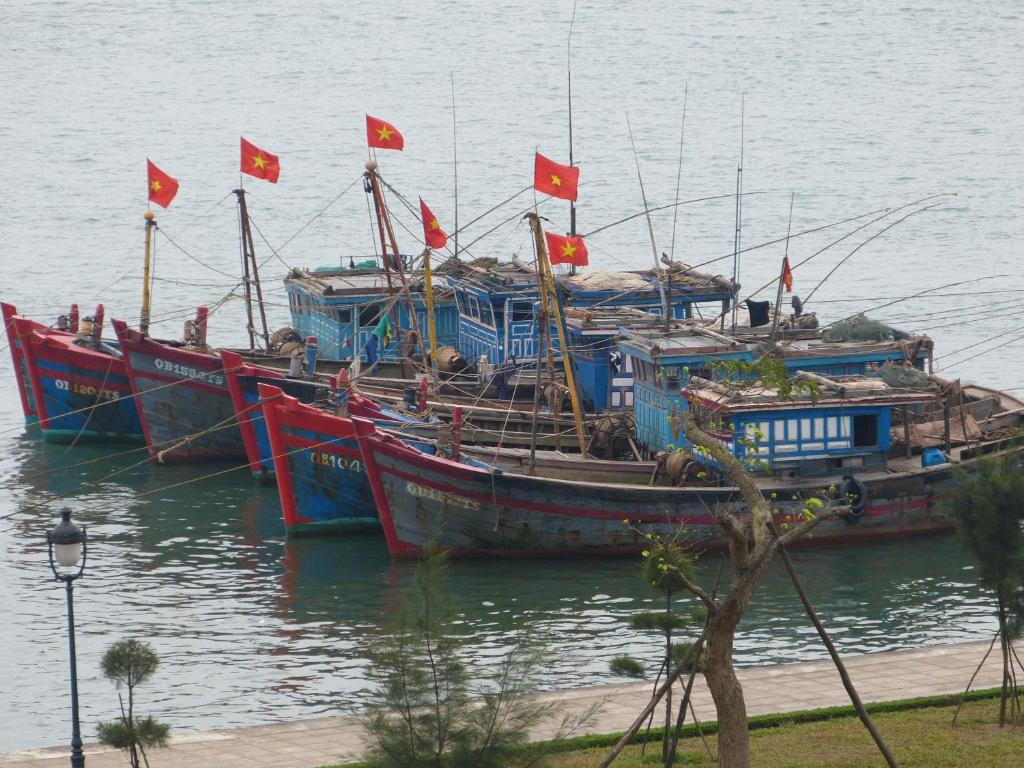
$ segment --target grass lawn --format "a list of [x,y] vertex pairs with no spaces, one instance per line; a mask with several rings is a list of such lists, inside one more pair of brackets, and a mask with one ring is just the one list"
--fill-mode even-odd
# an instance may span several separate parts
[[[871,715],[902,768],[985,768],[1018,767],[1024,764],[1024,726],[998,727],[998,698],[965,703],[955,727],[950,725],[954,707],[937,707]],[[885,766],[871,738],[856,717],[846,717],[825,721],[751,730],[752,765],[767,768],[861,768],[865,766]],[[544,765],[549,768],[593,768],[608,753],[607,747],[551,755]],[[660,743],[649,743],[644,758],[638,746],[628,748],[613,765],[617,768],[636,768],[660,765]],[[677,766],[714,766],[698,737],[680,743]],[[711,736],[709,742],[713,751],[716,740]]]

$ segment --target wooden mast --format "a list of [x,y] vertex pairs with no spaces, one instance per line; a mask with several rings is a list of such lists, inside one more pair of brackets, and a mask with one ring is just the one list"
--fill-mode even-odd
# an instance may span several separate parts
[[418,319],[411,293],[406,280],[401,257],[391,222],[384,203],[382,191],[378,174],[376,161],[371,159],[366,162],[366,176],[369,180],[375,204],[379,229],[382,225],[387,235],[387,241],[384,241],[382,231],[382,251],[384,255],[385,266],[387,269],[387,244],[389,242],[394,259],[394,267],[400,283],[400,290],[405,294],[409,313],[409,321],[422,353],[422,360],[424,369],[428,369],[430,365],[429,361],[418,323]]
[[425,300],[429,339],[429,357],[432,370],[436,373],[437,368],[436,355],[437,346],[436,337],[436,325],[434,311],[434,301],[432,283],[431,256],[431,249],[428,245],[424,250],[422,255],[425,287]]
[[240,234],[241,240],[244,290],[250,350],[255,350],[256,329],[254,323],[252,292],[254,287],[260,316],[264,347],[268,352],[270,348],[270,339],[255,253],[250,221],[248,215],[244,189],[240,187],[234,191],[238,201]]
[[777,294],[770,338],[770,346],[774,348],[778,329],[784,283],[785,272],[788,261],[788,250],[790,239],[793,205],[795,197],[795,193],[791,193],[791,199],[787,229],[784,258],[780,269],[779,282]]
[[155,215],[152,210],[146,210],[144,214],[145,222],[145,247],[143,281],[143,290],[142,305],[139,328],[143,335],[147,335],[150,323],[151,303],[151,270],[152,236],[153,231],[156,227]]
[[542,289],[542,303],[551,298],[551,311],[554,316],[560,347],[562,351],[564,369],[571,402],[577,435],[583,457],[587,456],[586,440],[571,353],[567,344],[557,295],[539,218],[535,211],[526,214],[533,230],[538,258],[539,274],[539,283],[545,284],[545,289]]

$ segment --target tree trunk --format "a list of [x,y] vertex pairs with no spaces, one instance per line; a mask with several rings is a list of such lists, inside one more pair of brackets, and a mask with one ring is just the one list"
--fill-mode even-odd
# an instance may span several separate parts
[[713,617],[709,622],[705,656],[705,677],[716,707],[718,719],[718,742],[719,766],[730,768],[748,768],[750,761],[747,718],[743,691],[733,666],[733,639],[739,616],[723,615],[724,611]]
[[1000,701],[999,724],[1001,728],[1005,725],[1006,717],[1006,710],[1010,684],[1010,665],[1009,646],[1005,605],[1001,589],[998,599],[998,613],[1003,669]]

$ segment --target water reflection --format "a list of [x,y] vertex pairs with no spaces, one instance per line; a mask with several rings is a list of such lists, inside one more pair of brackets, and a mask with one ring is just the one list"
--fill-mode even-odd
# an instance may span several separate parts
[[[365,685],[365,648],[398,604],[414,570],[410,563],[392,564],[380,536],[285,539],[275,490],[251,484],[245,472],[195,480],[224,467],[157,467],[132,452],[113,457],[91,448],[75,450],[17,439],[3,462],[7,478],[0,488],[2,508],[21,511],[1,522],[4,586],[0,607],[5,613],[3,672],[5,709],[14,714],[0,727],[0,751],[35,746],[54,740],[46,713],[67,707],[63,687],[66,659],[62,595],[47,578],[44,533],[56,513],[40,503],[75,491],[75,516],[90,527],[90,561],[77,600],[83,713],[87,734],[96,720],[110,717],[117,698],[98,672],[98,659],[109,642],[130,635],[149,639],[163,658],[161,670],[144,693],[145,708],[183,730],[254,723],[359,709]],[[652,637],[626,628],[628,614],[653,602],[654,594],[641,580],[637,560],[565,559],[553,561],[487,561],[451,563],[451,584],[464,629],[472,638],[473,663],[485,666],[501,655],[514,628],[528,620],[550,641],[544,681],[550,686],[608,683],[607,661],[621,651],[654,661],[659,650]],[[908,542],[793,552],[793,558],[810,595],[843,652],[861,652],[980,637],[992,624],[988,602],[975,586],[961,544],[951,535]],[[741,665],[818,658],[824,653],[781,567],[770,568],[740,629],[736,654]],[[718,556],[710,555],[697,564],[704,583],[713,582]]]

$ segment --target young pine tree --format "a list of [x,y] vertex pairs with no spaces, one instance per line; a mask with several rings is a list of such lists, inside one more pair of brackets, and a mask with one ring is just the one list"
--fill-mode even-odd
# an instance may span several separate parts
[[[166,746],[171,726],[156,721],[150,716],[141,719],[135,712],[135,688],[152,677],[159,665],[159,658],[148,643],[128,639],[114,643],[104,654],[101,665],[105,677],[114,682],[118,692],[121,714],[119,719],[109,723],[97,723],[99,741],[104,744],[127,752],[132,768],[140,768],[140,758],[148,766],[145,748]],[[127,691],[127,705],[121,693],[122,687]]]

